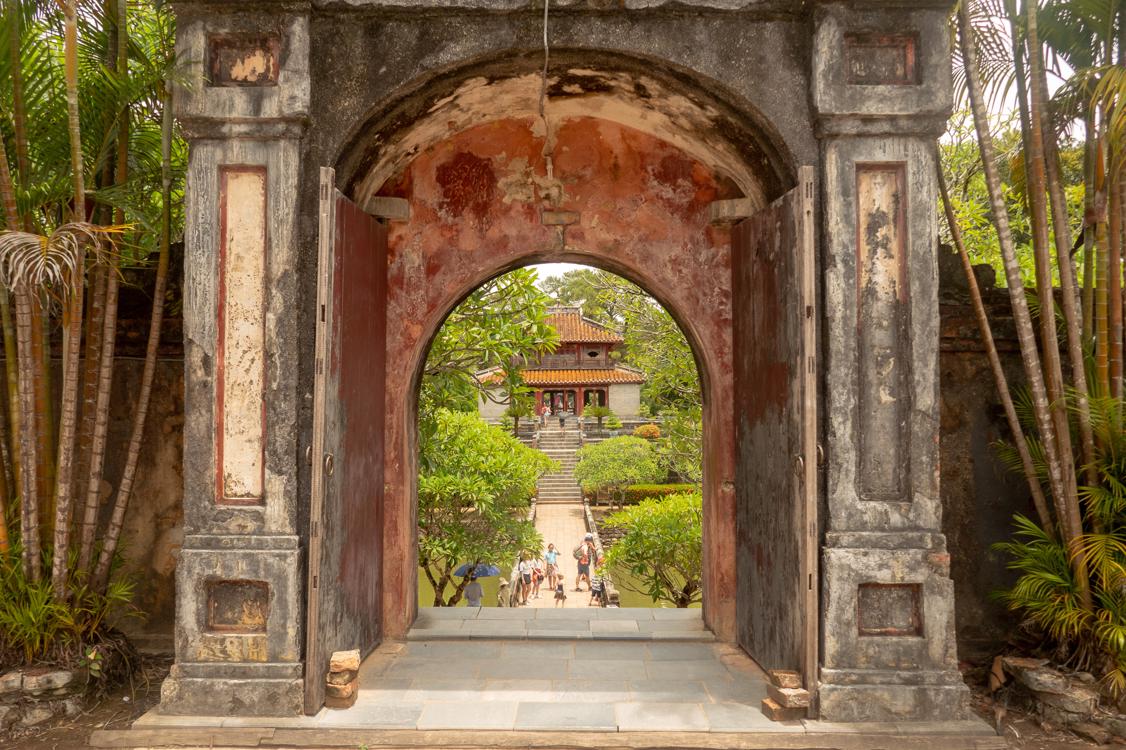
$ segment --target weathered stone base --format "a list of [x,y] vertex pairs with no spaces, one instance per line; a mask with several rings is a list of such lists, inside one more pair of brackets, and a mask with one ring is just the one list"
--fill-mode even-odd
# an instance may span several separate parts
[[915,685],[893,684],[842,685],[821,683],[819,694],[821,720],[832,722],[950,721],[967,718],[969,690],[965,685]]
[[180,676],[173,674],[162,683],[160,713],[175,715],[238,716],[297,716],[303,712],[303,681],[299,678],[269,679],[262,678],[244,679],[199,678]]

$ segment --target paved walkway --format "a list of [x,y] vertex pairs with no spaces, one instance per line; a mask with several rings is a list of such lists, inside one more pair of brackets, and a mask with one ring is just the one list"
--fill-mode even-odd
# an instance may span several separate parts
[[588,594],[569,592],[568,605],[574,598],[580,606],[566,609],[532,607],[504,608],[491,607],[475,608],[422,608],[408,636],[408,641],[477,639],[488,640],[612,640],[645,641],[652,640],[713,642],[715,636],[704,626],[700,609],[646,608],[606,608],[586,606]]
[[[462,640],[385,643],[364,662],[360,672],[360,692],[355,706],[344,710],[324,709],[315,716],[291,718],[164,717],[153,711],[134,723],[134,730],[179,727],[251,728],[364,730],[569,732],[568,736],[543,736],[550,746],[603,747],[606,743],[587,737],[582,744],[570,740],[584,732],[621,732],[666,733],[667,741],[651,735],[642,746],[696,746],[703,733],[734,733],[748,740],[732,738],[711,747],[828,748],[846,747],[830,741],[836,734],[853,738],[868,731],[876,735],[944,734],[948,740],[925,745],[930,750],[960,747],[993,748],[1005,746],[981,720],[920,724],[833,725],[815,721],[771,722],[762,715],[759,704],[766,693],[765,677],[757,665],[735,646],[711,643],[637,642]],[[401,744],[416,746],[423,736],[436,740],[430,746],[474,744],[454,741],[454,735],[420,735],[414,740],[399,734]],[[887,747],[874,736],[846,746],[852,750]],[[749,736],[760,734],[775,737],[766,744],[754,743]],[[359,735],[347,734],[339,738],[359,745]],[[914,746],[896,741],[897,749]],[[611,744],[627,747],[625,739]]]
[[[573,590],[577,579],[577,564],[572,555],[572,550],[582,541],[587,529],[585,522],[582,503],[543,503],[536,506],[536,528],[543,537],[546,549],[547,543],[553,543],[559,552],[558,562],[565,579],[567,598],[563,606],[571,609],[588,607],[590,597],[584,585],[584,591],[580,593]],[[546,579],[542,585],[539,599],[529,598],[527,606],[535,608],[555,608],[553,592],[549,590]]]

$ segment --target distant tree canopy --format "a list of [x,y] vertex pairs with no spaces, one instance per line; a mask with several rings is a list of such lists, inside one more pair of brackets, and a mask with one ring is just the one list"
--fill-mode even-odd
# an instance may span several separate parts
[[435,593],[434,606],[456,606],[467,581],[454,579],[453,572],[462,563],[505,565],[522,551],[542,549],[542,539],[526,514],[539,477],[559,466],[545,454],[524,445],[498,427],[488,425],[478,415],[439,409],[434,415],[434,427],[420,447],[422,470],[419,479],[419,562]]
[[[1006,285],[1003,263],[990,211],[989,195],[970,112],[961,111],[952,118],[946,135],[939,143],[940,160],[948,181],[951,201],[968,254],[974,263],[991,265],[995,269],[998,286]],[[1027,185],[1022,136],[1017,116],[1014,111],[996,122],[997,132],[995,136],[1002,190],[1009,213],[1017,255],[1025,282],[1034,283],[1034,256],[1032,244],[1032,226],[1028,211]],[[1060,162],[1069,217],[1075,227],[1082,227],[1084,208],[1084,157],[1082,144],[1063,140],[1060,145]],[[944,244],[953,245],[948,225],[940,221],[940,235]],[[1084,250],[1081,246],[1076,253],[1077,266],[1083,266]],[[1059,284],[1058,271],[1054,275],[1054,284]]]
[[621,504],[626,486],[658,482],[664,480],[666,472],[660,466],[657,453],[650,441],[638,437],[624,436],[609,439],[583,447],[577,452],[578,461],[574,470],[574,478],[586,492],[610,491],[617,502]]
[[[433,429],[434,417],[439,409],[477,413],[480,398],[493,398],[509,404],[514,396],[519,399],[525,392],[515,366],[555,349],[558,339],[557,334],[546,322],[547,308],[552,299],[537,286],[537,273],[531,269],[518,269],[491,280],[475,290],[451,312],[437,334],[428,353],[419,399],[419,424],[422,435]],[[492,388],[478,379],[477,373],[492,368],[500,368],[504,372],[502,387]]]

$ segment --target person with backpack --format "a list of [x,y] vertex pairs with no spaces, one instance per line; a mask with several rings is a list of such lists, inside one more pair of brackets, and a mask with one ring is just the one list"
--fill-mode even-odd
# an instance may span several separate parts
[[588,585],[588,591],[591,585],[590,570],[595,554],[595,548],[592,534],[588,532],[578,547],[576,547],[573,553],[578,563],[578,571],[575,592],[581,591],[581,582],[585,579]]

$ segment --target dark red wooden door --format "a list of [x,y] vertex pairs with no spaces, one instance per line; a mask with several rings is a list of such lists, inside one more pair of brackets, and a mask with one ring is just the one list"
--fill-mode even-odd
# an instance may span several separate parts
[[328,661],[333,651],[359,649],[364,656],[379,643],[381,610],[384,400],[385,372],[387,227],[367,214],[335,189],[334,169],[321,169],[319,220],[317,317],[312,486],[310,529],[305,678],[305,709],[311,715],[323,705]]
[[808,689],[816,689],[818,632],[817,585],[816,392],[817,388],[813,172],[809,167],[800,169],[798,186],[755,215],[736,224],[732,229],[737,459],[737,570],[740,592],[737,610],[738,641],[762,667],[801,670]]

